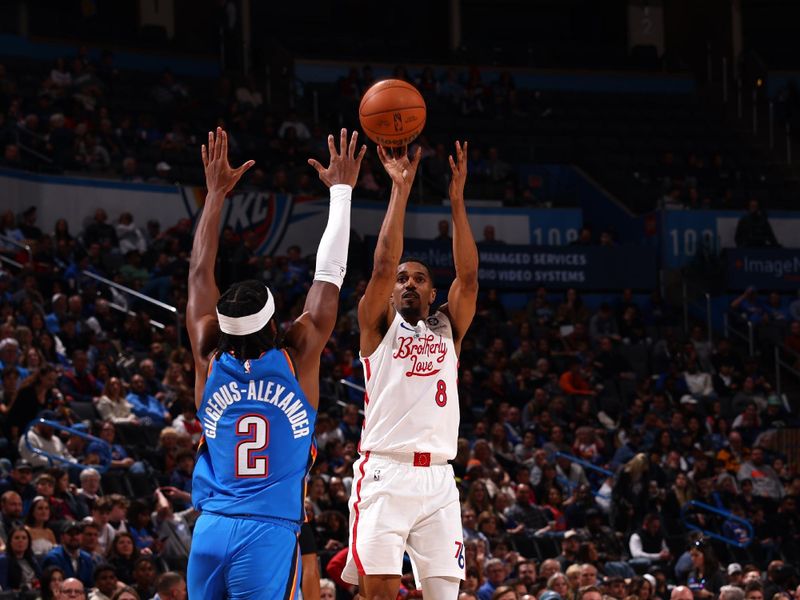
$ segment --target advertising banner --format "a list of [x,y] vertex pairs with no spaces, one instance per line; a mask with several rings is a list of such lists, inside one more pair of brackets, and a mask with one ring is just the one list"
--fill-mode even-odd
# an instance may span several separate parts
[[[627,287],[644,290],[656,288],[657,282],[657,258],[655,249],[636,247],[635,252],[629,247],[538,247],[526,245],[479,244],[479,281],[482,287],[512,290],[531,290],[543,285],[549,289],[564,289],[572,287],[583,290],[619,290]],[[433,241],[407,240],[404,244],[404,255],[421,259],[433,269],[436,281],[442,284],[451,282],[455,275],[451,243]],[[370,237],[366,239],[369,248],[375,248],[376,237]]]
[[[735,231],[740,218],[744,215],[744,211],[716,210],[661,210],[662,224],[662,266],[666,268],[680,268],[703,252],[716,254],[722,249],[735,247]],[[800,248],[800,213],[785,211],[768,212],[770,224],[779,243],[786,248]]]
[[[205,193],[203,188],[44,175],[14,171],[0,171],[0,192],[3,209],[19,214],[31,205],[38,208],[38,225],[44,232],[52,232],[56,221],[65,217],[73,235],[79,234],[91,220],[96,209],[102,207],[108,215],[110,223],[115,224],[121,212],[131,212],[136,223],[143,228],[149,219],[157,219],[164,230],[185,217],[195,221],[200,213]],[[231,226],[237,233],[252,231],[258,237],[260,254],[284,254],[289,246],[298,245],[304,254],[313,254],[327,222],[328,198],[279,194],[268,191],[241,191],[230,195],[222,216],[221,227]],[[480,240],[487,225],[494,226],[496,238],[510,244],[565,245],[577,238],[581,223],[581,209],[534,209],[498,207],[468,206],[469,218],[476,239]],[[449,206],[409,205],[406,217],[405,232],[406,238],[431,240],[439,235],[439,221],[450,221]],[[383,202],[357,200],[357,189],[351,214],[351,226],[360,236],[377,235],[388,205]]]
[[726,252],[728,280],[728,288],[736,290],[745,289],[751,286],[761,290],[794,291],[800,288],[800,250],[788,249],[731,249]]

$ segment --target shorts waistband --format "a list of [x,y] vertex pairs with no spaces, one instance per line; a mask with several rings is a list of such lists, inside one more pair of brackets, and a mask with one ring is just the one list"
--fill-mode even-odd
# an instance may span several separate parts
[[419,467],[443,466],[448,464],[448,459],[444,456],[432,454],[427,452],[402,453],[386,452],[379,452],[369,451],[369,456],[389,460],[397,463]]
[[301,522],[284,519],[277,517],[270,517],[244,513],[246,514],[225,514],[207,510],[203,510],[201,515],[209,515],[233,519],[241,519],[250,520],[272,524],[286,528],[294,532],[299,532],[301,524]]

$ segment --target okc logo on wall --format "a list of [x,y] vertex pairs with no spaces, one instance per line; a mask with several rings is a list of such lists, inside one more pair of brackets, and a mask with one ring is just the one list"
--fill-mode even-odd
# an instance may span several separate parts
[[393,116],[394,131],[403,131],[404,127],[401,113],[395,112]]
[[228,209],[224,223],[234,229],[240,236],[250,232],[255,234],[257,242],[256,254],[271,254],[282,238],[288,224],[290,215],[292,211],[292,203],[289,196],[263,192],[246,192],[231,196],[228,201]]
[[[275,253],[286,235],[290,224],[308,219],[327,211],[327,200],[323,201],[316,198],[305,196],[294,196],[269,192],[242,192],[229,197],[226,203],[226,211],[223,215],[222,226],[230,226],[239,237],[248,232],[255,233],[257,245],[254,253],[262,255]],[[188,216],[197,224],[205,196],[205,188],[195,187],[182,187],[181,191]]]

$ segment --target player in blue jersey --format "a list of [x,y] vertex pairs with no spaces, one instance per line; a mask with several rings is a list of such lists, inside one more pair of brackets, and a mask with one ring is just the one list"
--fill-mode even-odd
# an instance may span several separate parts
[[329,136],[330,163],[327,169],[314,160],[308,160],[330,190],[329,219],[318,248],[314,281],[307,294],[303,313],[289,328],[280,344],[273,295],[263,282],[251,280],[234,283],[221,297],[214,278],[221,214],[227,196],[253,161],[234,169],[228,163],[226,133],[218,127],[202,150],[208,194],[194,239],[190,265],[189,292],[186,320],[194,355],[196,371],[195,400],[204,435],[193,477],[193,504],[202,513],[195,527],[188,569],[188,591],[190,600],[297,598],[301,581],[298,534],[303,516],[305,478],[314,454],[313,433],[318,402],[320,355],[335,325],[340,290],[345,273],[350,229],[350,200],[366,147],[356,154],[357,133],[349,139],[343,128],[337,152],[333,136]]

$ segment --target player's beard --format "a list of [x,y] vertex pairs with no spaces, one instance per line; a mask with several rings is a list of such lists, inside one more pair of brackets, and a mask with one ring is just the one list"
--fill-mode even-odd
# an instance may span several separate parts
[[401,298],[400,307],[398,311],[403,318],[408,322],[415,325],[421,320],[424,319],[423,310],[422,299],[417,295],[413,302],[405,303],[406,298]]

